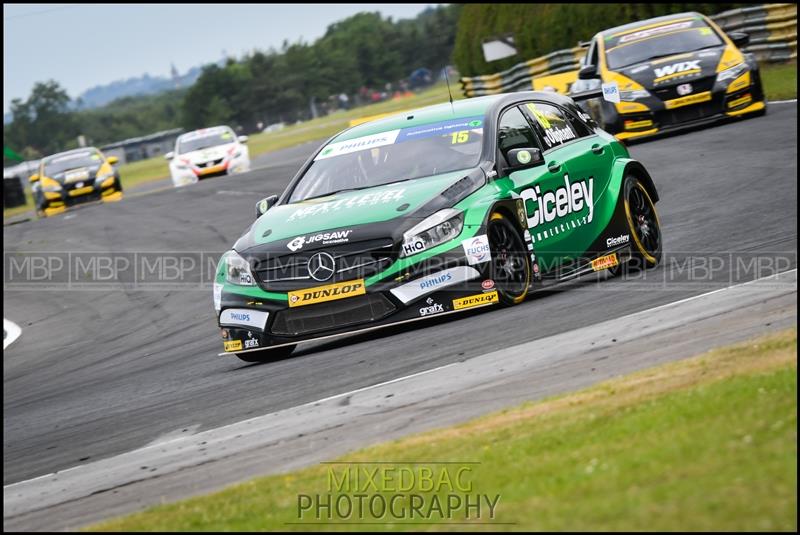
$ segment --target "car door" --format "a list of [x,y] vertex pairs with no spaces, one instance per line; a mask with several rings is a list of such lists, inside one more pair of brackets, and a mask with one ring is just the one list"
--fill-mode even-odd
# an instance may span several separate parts
[[[599,198],[607,189],[611,167],[614,157],[609,143],[570,111],[554,103],[542,101],[532,101],[522,107],[544,149],[545,165],[550,172],[559,175],[552,194],[545,198],[542,192],[546,212],[540,239],[538,227],[533,234],[537,252],[545,250],[560,265],[569,264],[584,253],[607,222],[598,224],[595,207]],[[555,199],[555,206],[549,204],[550,199]]]
[[[507,177],[501,178],[501,187],[510,189],[524,201],[528,226],[532,239],[540,268],[545,273],[555,268],[559,260],[557,252],[560,246],[558,235],[562,231],[553,226],[549,220],[553,208],[551,194],[564,186],[564,174],[560,166],[544,164],[510,172]],[[519,106],[514,106],[505,110],[499,118],[497,136],[499,157],[500,161],[508,161],[508,152],[513,149],[526,148],[534,148],[543,149],[532,128]]]

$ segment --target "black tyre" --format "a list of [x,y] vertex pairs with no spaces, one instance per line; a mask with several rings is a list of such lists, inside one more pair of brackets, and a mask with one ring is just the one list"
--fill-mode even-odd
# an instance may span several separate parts
[[524,241],[519,231],[505,215],[494,211],[490,217],[487,230],[487,234],[492,257],[487,275],[494,280],[501,304],[510,306],[522,302],[527,295],[531,279],[531,260]]
[[631,234],[631,246],[632,252],[631,267],[637,267],[647,269],[654,267],[660,262],[662,255],[662,236],[660,228],[660,221],[654,204],[645,186],[634,176],[629,175],[625,179],[623,191],[626,215]]
[[272,349],[267,348],[262,351],[256,351],[248,353],[237,353],[236,356],[243,361],[250,363],[267,362],[288,357],[296,347],[296,345],[291,345],[289,346],[284,346]]

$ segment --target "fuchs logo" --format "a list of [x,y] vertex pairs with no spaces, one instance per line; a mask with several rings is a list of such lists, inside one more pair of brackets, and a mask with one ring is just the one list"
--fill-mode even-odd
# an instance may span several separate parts
[[519,194],[528,207],[528,227],[532,229],[543,223],[549,223],[558,218],[562,218],[570,214],[580,212],[588,206],[587,222],[591,222],[593,217],[593,177],[570,183],[567,173],[564,177],[564,185],[553,190],[542,193],[539,185],[524,190]]
[[699,71],[702,69],[699,65],[700,60],[691,60],[693,61],[681,62],[661,67],[655,68],[654,71],[657,78],[661,78],[667,76],[688,71]]
[[473,265],[485,262],[491,259],[490,246],[486,235],[481,235],[471,239],[465,240],[462,245],[468,260],[469,265]]
[[297,237],[287,244],[287,246],[290,250],[294,252],[302,248],[305,242],[305,238],[306,237],[302,236]]
[[630,240],[630,234],[625,234],[618,237],[612,238],[608,238],[606,242],[607,247],[611,247],[628,243]]
[[489,290],[495,287],[495,282],[491,279],[487,279],[482,282],[481,285],[484,290]]

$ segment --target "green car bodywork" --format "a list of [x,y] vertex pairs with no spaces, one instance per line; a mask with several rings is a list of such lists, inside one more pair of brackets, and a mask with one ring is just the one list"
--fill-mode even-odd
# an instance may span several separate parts
[[[261,360],[259,349],[280,347],[289,352],[296,343],[480,306],[521,303],[531,288],[608,268],[618,270],[632,260],[647,268],[657,264],[661,253],[661,239],[655,207],[658,195],[650,175],[614,137],[602,130],[570,98],[550,93],[529,92],[478,98],[430,107],[353,127],[328,140],[302,167],[280,198],[264,199],[256,205],[259,217],[218,264],[213,293],[226,351],[246,360]],[[309,168],[335,150],[381,152],[377,148],[354,149],[346,143],[388,143],[380,137],[391,132],[389,148],[403,138],[431,129],[431,143],[459,143],[462,123],[474,128],[462,139],[478,139],[480,156],[463,168],[388,183],[289,202]],[[407,235],[436,218],[453,217],[435,227],[435,233],[456,233],[441,243]],[[328,253],[342,273],[320,283],[310,279],[313,268],[327,260],[315,253]],[[363,243],[371,267],[356,276],[349,275],[346,259]],[[353,297],[325,293],[344,280],[363,280],[363,287],[354,286]],[[305,290],[309,295],[322,288],[302,307],[289,297]],[[292,267],[298,277],[269,278]],[[406,165],[410,168],[419,163],[410,157]]]

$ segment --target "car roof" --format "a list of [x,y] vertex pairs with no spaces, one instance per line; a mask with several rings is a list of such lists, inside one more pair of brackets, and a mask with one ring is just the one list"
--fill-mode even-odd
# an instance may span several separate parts
[[65,151],[61,152],[50,155],[44,158],[44,160],[48,161],[75,153],[78,153],[92,150],[100,152],[98,148],[92,147],[82,147],[78,148]]
[[638,29],[645,26],[656,25],[673,21],[692,17],[697,18],[701,18],[704,16],[697,12],[685,12],[681,13],[673,14],[638,21],[615,27],[604,30],[598,33],[599,36],[606,37],[616,34]]
[[233,129],[226,125],[217,125],[219,126],[206,127],[187,132],[180,135],[179,138],[180,139],[197,136],[198,134],[202,134],[207,133],[212,134],[220,131],[225,130],[233,131]]
[[402,112],[388,117],[370,121],[346,130],[330,141],[342,141],[392,130],[417,126],[443,121],[468,117],[483,116],[489,107],[506,95],[500,94],[453,101],[452,105],[448,102]]
[[364,136],[372,135],[392,130],[420,126],[437,122],[479,116],[485,116],[491,109],[504,107],[516,101],[528,100],[533,98],[559,102],[567,98],[555,93],[526,91],[520,92],[504,93],[458,100],[452,103],[448,102],[410,110],[387,117],[367,122],[348,129],[328,141],[331,142],[345,141]]

